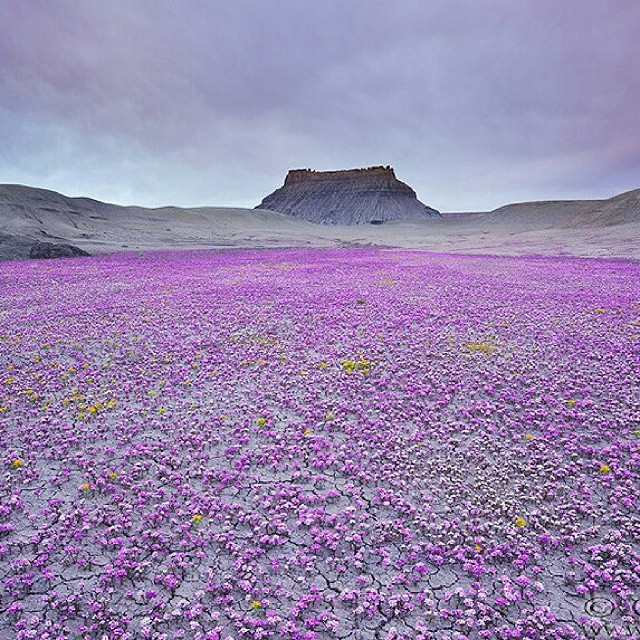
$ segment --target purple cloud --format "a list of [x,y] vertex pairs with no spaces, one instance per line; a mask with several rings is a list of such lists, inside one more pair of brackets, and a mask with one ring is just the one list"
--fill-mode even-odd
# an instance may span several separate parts
[[638,186],[640,123],[636,113],[640,95],[640,5],[634,0],[610,2],[495,1],[368,1],[301,3],[294,0],[172,3],[168,0],[89,3],[9,0],[0,6],[0,182],[18,181],[122,202],[253,205],[281,182],[288,167],[311,166],[320,169],[391,163],[425,202],[443,210],[491,208],[512,200],[557,197],[603,197]]

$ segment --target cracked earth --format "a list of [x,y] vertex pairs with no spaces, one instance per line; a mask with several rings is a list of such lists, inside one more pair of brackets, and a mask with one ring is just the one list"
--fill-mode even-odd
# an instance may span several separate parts
[[640,518],[638,512],[640,457],[640,265],[635,261],[561,258],[513,258],[354,249],[158,253],[1,265],[0,280],[0,637],[24,639],[103,638],[420,640],[636,638],[640,635]]

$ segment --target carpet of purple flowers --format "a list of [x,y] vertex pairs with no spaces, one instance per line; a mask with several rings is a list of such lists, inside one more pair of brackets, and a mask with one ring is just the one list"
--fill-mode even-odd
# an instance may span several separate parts
[[43,640],[68,638],[237,640],[248,639],[310,640],[328,638],[406,640],[635,638],[640,634],[640,264],[634,261],[466,256],[363,249],[159,253],[49,262],[4,263],[0,277],[0,637]]

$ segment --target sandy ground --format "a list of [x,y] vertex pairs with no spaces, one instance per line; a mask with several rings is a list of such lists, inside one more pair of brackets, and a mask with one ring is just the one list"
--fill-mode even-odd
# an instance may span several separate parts
[[640,258],[640,224],[629,224],[606,228],[561,230],[552,227],[523,230],[512,229],[505,225],[491,225],[480,219],[417,223],[391,222],[380,226],[328,227],[284,219],[276,214],[266,214],[267,220],[261,220],[258,213],[232,210],[224,212],[227,218],[237,218],[222,224],[210,225],[205,217],[175,224],[171,219],[172,226],[158,230],[146,228],[141,224],[136,228],[126,227],[120,229],[98,232],[87,237],[77,234],[62,236],[67,241],[91,253],[100,254],[126,250],[153,250],[176,248],[240,247],[244,248],[295,247],[385,246],[448,252],[502,255],[567,255],[589,257],[615,257]]
[[128,242],[94,238],[70,238],[70,242],[92,253],[106,253],[122,250],[153,250],[171,248],[242,247],[246,248],[273,247],[309,247],[382,246],[457,253],[507,255],[556,255],[560,256],[640,258],[640,224],[629,224],[606,228],[560,230],[556,228],[539,228],[527,230],[516,230],[500,225],[491,226],[480,220],[449,221],[417,223],[391,222],[381,226],[331,227],[299,223],[295,224],[278,220],[276,225],[258,226],[242,221],[235,225],[234,231],[214,233],[210,227],[197,228],[189,227],[172,227],[173,237],[152,238],[143,233],[134,238],[123,236]]

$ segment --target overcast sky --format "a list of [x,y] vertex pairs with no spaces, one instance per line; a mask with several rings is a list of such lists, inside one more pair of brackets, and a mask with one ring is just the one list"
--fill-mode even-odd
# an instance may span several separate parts
[[640,0],[0,0],[0,183],[21,183],[123,204],[253,206],[282,183],[288,168],[307,167],[323,170],[390,164],[423,202],[444,211],[485,210],[519,200],[606,197],[640,186]]

